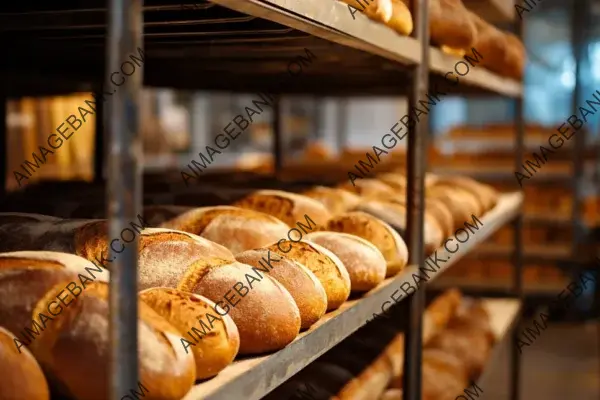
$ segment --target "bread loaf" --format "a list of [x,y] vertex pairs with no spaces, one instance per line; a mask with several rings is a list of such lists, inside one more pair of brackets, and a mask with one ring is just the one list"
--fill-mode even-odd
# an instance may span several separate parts
[[[228,315],[212,317],[216,306],[213,302],[202,296],[169,288],[152,288],[140,292],[140,299],[182,333],[186,342],[181,341],[187,353],[189,348],[194,356],[196,368],[196,379],[205,379],[216,375],[233,361],[239,349],[240,341],[238,329],[232,319]],[[204,335],[199,342],[196,338],[198,332],[207,330],[210,325],[210,334]],[[211,315],[208,325],[203,320],[207,319]]]
[[393,11],[392,4],[391,0],[371,0],[367,2],[355,0],[341,0],[345,3],[353,7],[358,10],[363,12],[370,18],[379,22],[387,23],[392,17]]
[[320,202],[329,210],[332,215],[335,215],[353,209],[362,199],[354,193],[343,189],[326,187],[324,186],[315,186],[310,189],[302,193],[303,195],[314,199]]
[[[69,306],[42,331],[39,337],[31,343],[31,350],[42,366],[49,380],[63,395],[83,400],[105,399],[109,397],[108,391],[109,385],[108,366],[110,351],[108,325],[109,314],[108,295],[108,284],[100,282],[92,282],[73,299]],[[191,387],[195,378],[195,366],[192,354],[186,354],[180,342],[181,333],[141,301],[138,306],[139,313],[138,336],[139,372],[140,382],[146,390],[145,398],[155,400],[180,399]],[[65,287],[57,284],[39,300],[33,311],[33,315],[40,315],[47,312],[49,302],[56,298]]]
[[407,183],[406,176],[403,174],[396,172],[391,172],[389,173],[377,174],[376,179],[386,184],[391,187],[398,192],[406,192]]
[[457,176],[439,178],[435,185],[437,187],[442,186],[450,188],[458,188],[466,191],[473,195],[478,203],[482,214],[494,207],[497,201],[498,194],[493,188],[488,185],[483,184],[467,177]]
[[272,254],[270,250],[264,249],[257,249],[255,250],[249,250],[236,255],[237,261],[259,269],[267,269],[269,275],[283,285],[291,295],[299,309],[301,321],[301,329],[307,329],[320,319],[325,314],[327,307],[327,296],[323,286],[316,276],[304,265],[290,258],[284,256]]
[[473,23],[477,32],[476,40],[473,46],[482,56],[481,65],[494,72],[503,73],[503,67],[507,58],[507,52],[508,44],[507,37],[499,30],[484,20],[475,13],[468,11],[469,16]]
[[286,236],[290,229],[288,225],[273,216],[257,211],[228,206],[219,206],[193,209],[162,223],[161,227],[189,232],[203,237],[224,246],[236,254],[243,251],[264,246],[274,242]]
[[290,294],[283,286],[266,274],[262,274],[260,268],[253,268],[240,262],[213,258],[201,258],[188,264],[188,270],[179,279],[178,289],[202,295],[216,303],[215,312],[219,315],[230,315],[238,328],[240,339],[240,354],[254,354],[277,350],[292,342],[299,332],[301,323],[299,310]]
[[341,400],[366,400],[377,399],[384,392],[392,377],[392,364],[387,354],[383,353],[364,369],[361,374],[344,386],[337,396]]
[[38,363],[30,352],[26,349],[22,349],[20,353],[16,350],[13,340],[14,335],[0,326],[0,373],[2,377],[0,387],[0,400],[16,400],[20,399],[35,400],[49,400],[50,396],[47,382]]
[[285,240],[269,246],[266,249],[296,261],[305,266],[318,278],[322,285],[327,296],[327,311],[339,308],[348,298],[350,293],[350,280],[348,272],[340,259],[328,250],[316,244],[303,240],[296,242]]
[[440,199],[433,197],[426,197],[425,202],[425,207],[426,213],[432,216],[437,222],[442,232],[443,238],[447,238],[451,236],[453,232],[455,224],[452,213],[446,204]]
[[405,267],[408,260],[408,251],[406,245],[400,236],[396,233],[392,227],[383,221],[366,213],[357,211],[342,214],[331,219],[324,230],[353,234],[362,238],[372,243],[380,250],[387,262],[387,266],[386,277],[392,276],[398,273]]
[[362,292],[370,290],[375,287],[384,280],[387,268],[385,259],[379,250],[371,243],[357,236],[343,233],[335,232],[322,231],[308,234],[305,239],[308,241],[313,242],[327,249],[337,256],[342,262],[349,274],[351,285],[352,292]]
[[391,17],[386,24],[400,34],[406,36],[410,35],[413,29],[413,22],[411,13],[407,6],[400,0],[392,0],[392,12]]
[[327,221],[331,215],[325,206],[319,202],[309,197],[288,192],[272,190],[259,190],[234,203],[234,206],[259,211],[276,217],[290,226],[295,226],[298,222],[302,222],[306,221],[306,216],[310,217],[319,226],[323,226]]
[[355,183],[345,182],[339,185],[338,188],[353,192],[360,195],[365,198],[382,198],[401,197],[403,195],[395,190],[387,184],[377,179],[361,179],[354,182]]

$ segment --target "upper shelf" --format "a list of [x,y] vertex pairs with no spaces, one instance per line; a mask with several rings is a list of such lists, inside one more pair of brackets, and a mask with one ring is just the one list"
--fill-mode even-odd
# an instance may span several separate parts
[[[195,400],[240,399],[255,400],[264,396],[362,326],[372,317],[374,312],[380,312],[382,303],[391,298],[397,292],[404,282],[414,282],[412,276],[419,273],[419,268],[413,265],[406,268],[397,276],[387,279],[374,289],[361,298],[348,301],[338,310],[328,313],[316,324],[307,331],[302,333],[288,346],[273,354],[245,358],[236,361],[215,377],[193,387],[183,400]],[[431,276],[428,283],[434,280],[502,226],[516,217],[521,208],[523,197],[520,193],[509,193],[501,196],[496,207],[481,218],[483,226],[453,253],[442,248],[438,249],[438,260],[448,260]]]
[[[144,85],[194,90],[222,90],[251,93],[259,92],[346,95],[407,95],[411,88],[410,67],[421,63],[421,46],[415,39],[399,35],[387,27],[357,13],[353,17],[344,3],[332,0],[223,0],[186,2],[186,9],[176,0],[150,0],[144,2]],[[3,70],[9,95],[35,94],[45,91],[88,91],[104,77],[106,30],[106,3],[99,0],[88,0],[85,10],[73,3],[46,3],[43,11],[23,3],[8,3],[0,5],[0,45],[6,55]],[[446,85],[448,94],[498,94],[512,97],[522,95],[522,85],[517,82],[499,76],[475,65],[457,86]],[[430,47],[431,82],[438,82],[460,60]],[[295,77],[290,76],[288,65],[300,56],[306,56],[305,48],[315,55]],[[39,65],[44,65],[44,74],[39,73]],[[76,53],[77,63],[71,62]]]

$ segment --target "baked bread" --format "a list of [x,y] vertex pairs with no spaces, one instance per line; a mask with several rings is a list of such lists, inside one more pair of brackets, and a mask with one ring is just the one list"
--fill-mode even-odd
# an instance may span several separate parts
[[425,212],[437,221],[438,225],[442,232],[442,236],[445,238],[449,238],[452,234],[454,229],[455,223],[453,216],[450,210],[446,204],[440,199],[433,197],[425,197]]
[[270,215],[257,211],[228,206],[218,206],[193,209],[162,223],[160,227],[193,233],[226,247],[234,254],[247,250],[264,246],[286,237],[290,227],[278,219]]
[[396,172],[387,173],[379,174],[375,178],[391,187],[398,192],[406,192],[407,183],[406,176],[403,174]]
[[307,223],[306,216],[315,222],[317,226],[323,226],[327,221],[331,215],[325,206],[318,201],[302,195],[282,191],[272,190],[259,190],[241,199],[233,204],[234,206],[259,211],[274,216],[292,227],[299,223]]
[[[216,375],[233,361],[239,349],[240,341],[238,329],[229,315],[220,316],[215,314],[214,310],[216,306],[213,302],[202,296],[169,288],[152,288],[140,292],[140,299],[168,322],[180,331],[187,343],[182,340],[186,352],[191,351],[195,359],[196,371],[196,379],[205,379]],[[198,332],[205,330],[210,326],[210,334],[203,335],[201,340],[197,340]]]
[[354,208],[362,199],[354,193],[343,189],[326,187],[324,186],[315,186],[310,189],[302,193],[303,195],[314,199],[320,202],[329,210],[332,215],[336,215]]
[[400,0],[392,0],[392,12],[391,17],[387,23],[385,24],[400,34],[406,36],[410,35],[413,30],[413,22],[411,13],[407,6]]
[[387,184],[377,179],[370,179],[361,179],[354,182],[354,186],[351,182],[345,182],[337,186],[338,188],[350,191],[360,195],[366,198],[379,198],[400,197],[402,195]]
[[333,217],[327,224],[324,230],[352,234],[360,237],[370,242],[378,248],[386,260],[387,265],[386,278],[397,274],[405,267],[408,261],[408,250],[404,241],[392,227],[383,221],[367,213],[358,211],[353,211]]
[[468,11],[469,16],[474,24],[477,31],[476,39],[473,47],[483,56],[479,64],[494,72],[501,74],[503,73],[503,68],[508,53],[507,49],[509,45],[506,35],[473,12]]
[[19,399],[36,400],[49,400],[50,397],[48,385],[41,369],[34,357],[27,349],[21,349],[21,352],[17,351],[13,339],[15,335],[0,326],[0,373],[2,377],[2,384],[0,384],[0,400],[15,400]]
[[284,286],[292,296],[300,312],[301,324],[301,329],[307,329],[320,319],[325,314],[327,307],[327,296],[324,287],[316,276],[304,265],[290,258],[280,255],[275,256],[268,249],[256,249],[246,251],[236,255],[236,260],[242,263],[261,269],[267,269],[271,265],[268,274]]
[[384,392],[392,377],[392,363],[387,354],[383,353],[370,364],[355,378],[346,384],[342,390],[336,396],[341,400],[366,400],[377,399]]
[[[30,345],[33,353],[42,366],[51,384],[63,395],[84,400],[104,399],[109,397],[108,389],[109,385],[108,365],[110,354],[108,323],[109,317],[108,284],[100,282],[92,282],[52,321]],[[181,333],[142,302],[139,302],[138,346],[139,362],[139,381],[147,389],[146,398],[156,400],[179,399],[189,391],[195,381],[195,366],[192,354],[186,354],[180,342]],[[48,302],[55,300],[64,289],[64,285],[57,285],[48,291],[38,302],[33,311],[33,316],[48,312]],[[88,379],[91,375],[95,379]]]
[[337,256],[342,262],[349,274],[351,285],[352,292],[363,292],[368,291],[375,287],[384,280],[387,268],[385,259],[379,250],[371,243],[366,240],[354,235],[336,232],[321,231],[308,234],[305,239],[308,241],[313,242],[327,249]]
[[523,78],[525,70],[526,56],[526,50],[521,40],[513,34],[509,32],[503,32],[507,42],[507,52],[504,70],[504,75],[521,81]]
[[257,354],[281,349],[295,339],[299,332],[301,323],[299,310],[290,293],[279,283],[267,274],[262,274],[259,268],[254,268],[236,261],[213,258],[200,258],[188,263],[187,271],[179,277],[178,289],[202,295],[216,303],[215,311],[219,316],[230,315],[238,328],[240,340],[239,354]]
[[300,263],[307,267],[310,271],[314,273],[321,283],[327,296],[327,310],[330,311],[338,308],[348,299],[351,289],[350,284],[351,284],[348,272],[340,259],[328,250],[314,243],[303,240],[296,242],[285,240],[264,248],[280,255],[284,256]]
[[[460,0],[431,0],[429,3],[430,35],[431,41],[436,44],[458,49],[471,49],[476,41],[478,32],[472,20],[469,18],[468,11]],[[405,4],[409,5],[408,0],[403,0]]]
[[463,227],[465,222],[472,221],[472,215],[480,215],[481,205],[472,193],[460,188],[451,188],[447,186],[440,185],[436,185],[427,189],[426,194],[427,198],[433,198],[442,201],[448,208],[452,215],[452,218],[454,222],[454,229]]
[[434,186],[445,186],[451,188],[460,188],[472,194],[476,199],[483,213],[493,208],[497,202],[498,194],[491,186],[483,184],[467,177],[459,176],[447,176],[445,177],[440,177],[437,181]]
[[341,0],[345,3],[349,5],[362,12],[370,18],[376,21],[384,23],[388,22],[392,17],[393,11],[392,4],[391,0],[370,0],[369,2],[354,0]]
[[[388,201],[368,200],[360,204],[357,208],[358,211],[362,211],[370,214],[386,222],[399,232],[402,237],[406,237],[407,210],[403,200],[397,201],[390,200]],[[441,245],[444,238],[442,229],[435,218],[425,211],[423,230],[424,228],[425,254],[430,254]]]

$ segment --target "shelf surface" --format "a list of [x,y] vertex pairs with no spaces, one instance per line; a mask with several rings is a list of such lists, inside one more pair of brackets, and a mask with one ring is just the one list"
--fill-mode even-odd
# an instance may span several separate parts
[[[244,358],[236,361],[217,376],[193,387],[184,400],[197,400],[234,399],[241,398],[252,400],[261,398],[362,326],[372,317],[373,313],[381,310],[381,304],[397,291],[403,282],[413,282],[412,274],[418,272],[418,266],[409,266],[397,276],[386,280],[377,287],[359,299],[347,301],[340,309],[327,314],[316,324],[307,331],[302,333],[287,347],[275,353],[262,356]],[[429,283],[450,267],[481,242],[494,233],[497,229],[513,219],[520,211],[523,196],[519,193],[509,193],[501,196],[496,207],[481,218],[483,226],[473,233],[468,241],[461,246],[456,253],[450,254],[444,249],[438,250],[438,259],[449,259],[435,274],[430,276]]]
[[[504,294],[508,294],[512,292],[513,283],[511,278],[500,279],[498,278],[481,278],[446,276],[442,276],[432,284],[432,288],[439,290],[451,288],[459,288],[466,291],[467,293],[472,292],[482,293],[491,292]],[[523,282],[523,290],[526,295],[548,295],[552,296],[556,295],[566,288],[569,282],[566,278],[562,280],[554,282]]]

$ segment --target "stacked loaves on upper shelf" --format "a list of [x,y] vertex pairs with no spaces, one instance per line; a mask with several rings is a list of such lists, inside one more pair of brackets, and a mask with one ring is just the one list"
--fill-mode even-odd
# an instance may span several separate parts
[[[274,352],[292,342],[301,331],[311,327],[328,312],[338,309],[354,291],[357,296],[376,287],[386,278],[400,273],[409,261],[405,241],[406,177],[398,171],[355,182],[356,186],[343,183],[335,187],[316,186],[297,193],[274,190],[257,190],[229,205],[208,207],[152,206],[143,210],[146,223],[154,227],[130,232],[139,238],[139,333],[140,381],[148,390],[148,399],[180,399],[197,380],[214,377],[238,356]],[[128,239],[109,238],[107,220],[67,220],[43,215],[8,213],[0,215],[0,266],[0,293],[11,300],[0,303],[0,325],[22,344],[8,340],[9,347],[30,351],[42,368],[52,390],[66,397],[88,400],[106,398],[109,339],[107,334],[108,312],[109,247],[118,252]],[[494,208],[498,194],[489,187],[467,178],[427,175],[425,237],[427,253],[440,246],[454,229]],[[0,364],[8,365],[5,375],[12,382],[23,379],[23,371],[9,367],[15,357],[4,356]],[[3,388],[14,391],[16,386],[1,386],[0,399],[4,400]],[[28,398],[48,399],[45,391]],[[35,373],[29,379],[40,379]]]
[[[430,35],[432,43],[440,47],[443,52],[460,56],[471,53],[473,48],[483,55],[481,65],[500,75],[519,80],[523,79],[526,57],[526,50],[521,40],[512,33],[500,30],[487,22],[476,14],[467,9],[461,0],[429,0]],[[373,0],[369,1],[349,0],[340,0],[354,8],[353,14],[362,12],[371,19],[384,24],[402,35],[409,35],[413,29],[413,18],[408,8],[409,0]]]

